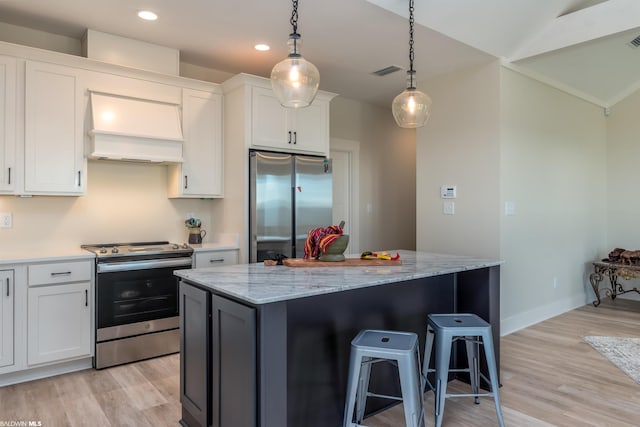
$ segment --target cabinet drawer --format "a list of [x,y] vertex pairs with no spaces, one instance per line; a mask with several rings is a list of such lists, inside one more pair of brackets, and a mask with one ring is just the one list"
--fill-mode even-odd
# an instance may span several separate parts
[[34,286],[82,281],[91,281],[91,263],[87,261],[79,261],[77,262],[54,263],[30,265],[28,267],[28,286]]
[[197,268],[210,267],[212,266],[238,264],[238,251],[234,250],[229,250],[227,251],[219,251],[197,252],[195,254],[195,258],[194,267]]

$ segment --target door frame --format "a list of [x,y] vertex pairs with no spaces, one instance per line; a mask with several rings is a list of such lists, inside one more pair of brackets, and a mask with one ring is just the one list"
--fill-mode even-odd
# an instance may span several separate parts
[[350,232],[349,253],[360,253],[360,240],[359,236],[360,232],[359,228],[360,220],[359,209],[360,205],[359,190],[359,162],[360,142],[358,141],[339,138],[331,138],[330,143],[330,152],[346,152],[349,156],[348,172],[349,178],[348,188],[349,198],[349,212],[350,218],[344,218],[350,225]]

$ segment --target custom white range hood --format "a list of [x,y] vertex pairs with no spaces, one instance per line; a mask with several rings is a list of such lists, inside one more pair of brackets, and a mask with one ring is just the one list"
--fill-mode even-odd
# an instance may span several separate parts
[[181,128],[179,105],[97,92],[91,92],[91,108],[92,126],[89,132],[91,139],[91,145],[89,151],[89,157],[95,159],[173,163],[179,163],[183,162],[182,152],[184,140]]

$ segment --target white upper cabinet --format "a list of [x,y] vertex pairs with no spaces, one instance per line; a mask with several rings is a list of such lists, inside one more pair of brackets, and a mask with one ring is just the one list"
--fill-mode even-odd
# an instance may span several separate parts
[[252,135],[251,144],[252,148],[272,149],[283,151],[302,152],[323,155],[328,155],[329,147],[329,104],[331,97],[319,92],[313,103],[308,107],[295,109],[282,107],[271,89],[263,87],[253,86],[252,91]]
[[83,145],[84,127],[83,116],[85,100],[82,70],[70,67],[27,60],[25,82],[25,138],[24,191],[29,194],[58,195],[84,195],[86,187],[86,161],[84,157]]
[[223,153],[222,126],[222,95],[206,91],[187,89],[183,89],[182,104],[182,118],[184,138],[183,153],[184,163],[169,166],[169,196],[176,198],[180,197],[189,198],[218,198],[223,197]]
[[0,193],[11,193],[15,190],[16,172],[15,161],[16,141],[15,127],[16,125],[16,71],[17,63],[15,58],[0,56],[0,162]]

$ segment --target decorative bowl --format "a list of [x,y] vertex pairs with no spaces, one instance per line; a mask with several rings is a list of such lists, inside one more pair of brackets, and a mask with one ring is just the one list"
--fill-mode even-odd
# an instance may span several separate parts
[[320,261],[336,262],[345,261],[345,257],[343,254],[346,249],[349,242],[349,235],[342,235],[336,239],[333,243],[326,248],[326,250],[319,258]]

